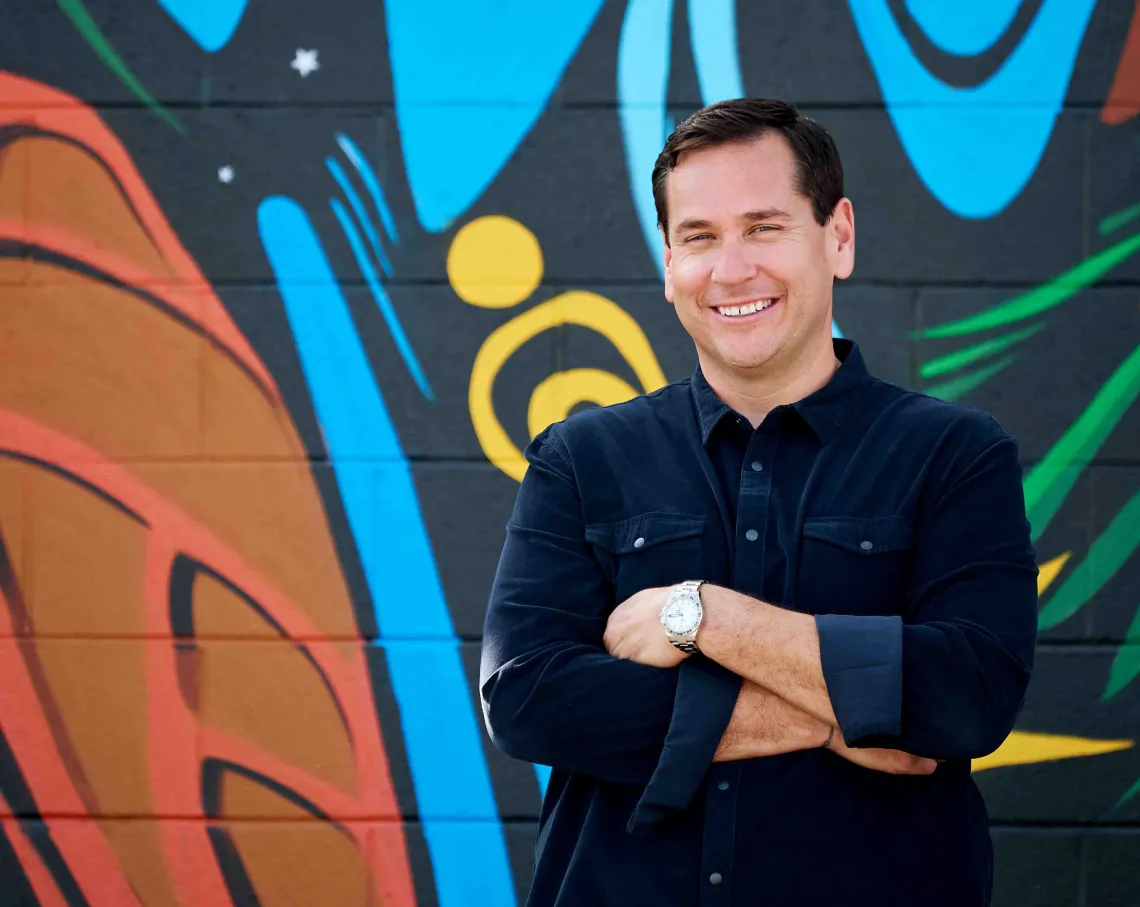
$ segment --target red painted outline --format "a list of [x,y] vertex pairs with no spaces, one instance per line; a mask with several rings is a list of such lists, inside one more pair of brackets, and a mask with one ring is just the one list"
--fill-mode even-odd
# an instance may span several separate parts
[[201,289],[201,293],[190,295],[184,292],[156,292],[230,351],[279,399],[276,383],[252,347],[213,292],[208,281],[182,245],[131,160],[125,148],[93,110],[73,96],[12,73],[0,72],[0,98],[5,99],[0,111],[0,126],[25,124],[65,136],[83,144],[115,174],[155,248],[169,266],[174,277],[147,273],[139,266],[110,251],[56,229],[31,224],[21,225],[8,221],[0,223],[0,236],[30,242],[34,236],[55,237],[46,246],[73,257],[77,249],[83,249],[82,257],[97,268],[117,275],[136,273],[123,281],[150,289],[161,281]]
[[0,793],[0,813],[9,818],[0,818],[0,825],[4,830],[19,863],[40,907],[68,907],[66,900],[56,884],[52,875],[42,861],[34,846],[27,837],[21,823],[17,819],[10,817],[12,810]]
[[[0,409],[0,449],[54,464],[139,514],[150,527],[145,570],[147,691],[147,738],[150,792],[157,817],[200,819],[191,832],[179,823],[158,822],[168,869],[178,895],[193,904],[228,903],[229,895],[211,847],[201,801],[201,759],[214,757],[242,764],[293,789],[335,820],[343,820],[371,870],[374,885],[388,893],[387,907],[413,907],[415,899],[405,840],[401,833],[399,861],[389,852],[382,860],[368,844],[369,822],[356,820],[399,820],[399,812],[375,708],[363,649],[361,645],[320,640],[321,632],[305,613],[218,538],[123,467],[76,440],[10,410]],[[288,638],[318,639],[305,645],[325,675],[346,716],[357,768],[358,794],[351,795],[230,734],[203,727],[185,703],[178,685],[177,651],[169,627],[169,580],[174,558],[181,554],[208,565],[254,600],[280,625]],[[14,753],[35,794],[49,793],[67,815],[87,813],[64,769],[43,715],[28,706],[37,701],[15,639],[0,639],[0,721],[11,736]],[[75,874],[93,903],[134,904],[108,843],[89,821],[88,841],[77,851],[78,838],[52,831],[70,867],[80,862],[103,868],[101,876]],[[6,608],[0,608],[0,635],[10,635],[13,628]],[[105,901],[91,897],[96,890],[110,895],[112,885],[116,894]],[[403,866],[398,879],[392,876],[396,865]]]
[[1114,79],[1103,104],[1100,117],[1102,123],[1109,125],[1119,125],[1127,121],[1140,112],[1140,0],[1138,0],[1127,36],[1124,42]]

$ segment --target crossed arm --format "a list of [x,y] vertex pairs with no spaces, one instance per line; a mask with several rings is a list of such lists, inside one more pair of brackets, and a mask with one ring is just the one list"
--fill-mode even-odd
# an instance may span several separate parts
[[800,709],[766,688],[748,680],[743,680],[732,714],[713,758],[714,763],[782,754],[826,745],[837,755],[863,767],[894,774],[930,774],[938,763],[933,759],[914,756],[900,750],[885,748],[849,748],[838,729]]
[[[1035,566],[1025,527],[1016,449],[1008,438],[987,448],[939,495],[923,526],[904,614],[895,618],[797,614],[713,585],[701,587],[706,614],[697,642],[706,656],[736,678],[725,704],[715,704],[700,733],[682,733],[691,752],[683,772],[703,771],[711,759],[738,759],[821,746],[835,727],[831,748],[858,763],[893,771],[930,771],[928,759],[973,758],[994,750],[1012,727],[1028,680],[1035,630]],[[581,504],[568,456],[555,430],[548,429],[527,448],[531,465],[517,499],[487,615],[480,687],[487,726],[495,742],[510,755],[621,783],[648,784],[667,762],[666,738],[675,734],[687,682],[699,675],[666,640],[657,618],[666,590],[643,590],[606,616],[607,582],[584,539]],[[971,512],[986,532],[962,532],[962,512]],[[879,753],[887,751],[889,763],[874,764]]]

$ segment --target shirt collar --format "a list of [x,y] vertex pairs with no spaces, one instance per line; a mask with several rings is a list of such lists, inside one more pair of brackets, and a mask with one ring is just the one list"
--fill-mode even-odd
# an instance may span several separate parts
[[[826,385],[791,406],[815,432],[822,443],[826,444],[835,436],[871,377],[857,345],[849,339],[833,339],[835,354],[841,364]],[[703,443],[707,444],[712,431],[727,414],[734,412],[730,406],[719,398],[708,383],[698,364],[691,381],[691,389]]]

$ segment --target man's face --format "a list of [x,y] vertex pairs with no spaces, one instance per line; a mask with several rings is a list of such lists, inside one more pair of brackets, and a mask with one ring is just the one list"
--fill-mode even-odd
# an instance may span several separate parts
[[[832,278],[849,276],[854,262],[854,225],[850,203],[844,198],[824,227],[814,221],[810,201],[795,189],[795,159],[783,136],[769,135],[753,142],[729,144],[685,153],[667,178],[666,192],[669,240],[665,247],[665,294],[700,351],[703,365],[741,372],[765,367],[786,368],[831,348]],[[742,309],[745,314],[731,314],[724,309]]]

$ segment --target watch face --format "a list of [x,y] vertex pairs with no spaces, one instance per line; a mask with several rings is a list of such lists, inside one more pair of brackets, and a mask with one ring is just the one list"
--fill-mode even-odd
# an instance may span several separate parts
[[678,635],[683,635],[691,632],[697,627],[700,617],[700,607],[699,602],[696,598],[686,595],[676,595],[669,600],[664,613],[664,622],[669,632]]

